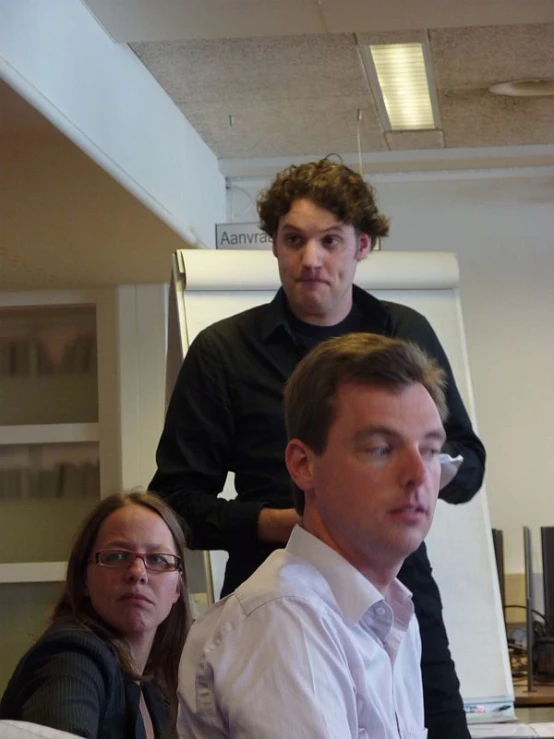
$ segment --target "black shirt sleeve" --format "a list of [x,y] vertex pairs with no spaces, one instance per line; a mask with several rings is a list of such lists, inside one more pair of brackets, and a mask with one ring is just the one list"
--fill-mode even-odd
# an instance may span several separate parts
[[230,387],[225,358],[218,342],[209,329],[199,334],[188,349],[173,391],[156,455],[157,470],[148,488],[164,497],[185,521],[189,530],[189,547],[203,549],[231,549],[242,541],[252,542],[257,540],[257,521],[262,502],[228,500],[217,497],[222,490],[229,470],[234,470],[234,444],[235,424]]
[[440,498],[450,503],[461,503],[469,501],[478,491],[483,483],[486,455],[484,447],[475,433],[457,387],[448,358],[439,340],[430,324],[421,314],[404,306],[390,304],[394,336],[416,343],[436,359],[447,375],[446,397],[449,413],[445,428],[447,439],[443,451],[454,456],[461,454],[464,460],[454,479],[441,491]]

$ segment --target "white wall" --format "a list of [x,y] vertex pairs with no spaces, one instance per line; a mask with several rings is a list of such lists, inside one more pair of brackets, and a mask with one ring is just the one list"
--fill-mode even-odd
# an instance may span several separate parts
[[[554,176],[551,170],[532,172],[491,172],[385,175],[372,178],[378,191],[380,209],[392,218],[390,237],[384,241],[384,248],[394,250],[444,250],[457,252],[461,271],[461,295],[479,430],[488,450],[487,487],[493,526],[504,530],[506,572],[523,572],[522,525],[534,528],[535,562],[539,561],[539,526],[554,525],[554,509],[550,455],[554,446]],[[256,221],[254,201],[258,191],[265,183],[259,180],[234,181],[242,190],[231,189],[228,204],[229,220]]]

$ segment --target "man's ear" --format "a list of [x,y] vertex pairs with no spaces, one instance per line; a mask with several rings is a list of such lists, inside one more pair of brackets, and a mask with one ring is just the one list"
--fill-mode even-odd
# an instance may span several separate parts
[[358,237],[358,247],[356,257],[357,261],[361,261],[370,253],[372,244],[372,238],[368,234],[361,232]]
[[272,239],[272,251],[274,256],[277,257],[276,241],[276,237],[275,235]]
[[312,489],[313,485],[313,462],[314,454],[310,448],[299,439],[293,439],[288,442],[285,452],[285,461],[290,476],[293,482],[302,490],[306,492]]

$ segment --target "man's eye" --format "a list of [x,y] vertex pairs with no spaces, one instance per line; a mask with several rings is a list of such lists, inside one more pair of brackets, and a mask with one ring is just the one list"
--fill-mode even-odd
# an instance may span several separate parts
[[421,454],[424,459],[428,459],[430,460],[436,458],[440,455],[440,449],[433,447],[428,447],[430,448],[425,448],[421,450]]
[[375,446],[367,448],[367,453],[372,456],[379,457],[383,457],[388,456],[391,452],[391,447],[388,445],[378,445],[380,446]]
[[340,242],[340,238],[336,235],[328,235],[330,236],[326,236],[323,240],[323,245],[327,248],[333,248],[337,246]]
[[297,246],[301,245],[302,241],[301,237],[297,234],[287,234],[285,237],[285,243],[290,246]]

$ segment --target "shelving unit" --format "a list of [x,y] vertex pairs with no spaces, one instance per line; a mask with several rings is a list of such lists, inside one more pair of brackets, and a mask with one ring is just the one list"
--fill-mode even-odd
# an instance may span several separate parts
[[59,424],[33,424],[14,426],[0,426],[0,447],[9,445],[30,444],[41,444],[47,438],[49,443],[82,443],[99,441],[99,423],[61,423]]
[[60,291],[0,295],[0,656],[0,694],[20,655],[46,626],[47,613],[55,601],[65,575],[66,560],[77,526],[99,499],[102,491],[108,492],[118,487],[117,398],[115,310],[113,291]]
[[[53,495],[31,496],[29,487],[10,486],[11,495],[0,494],[0,695],[18,659],[46,627],[46,615],[57,598],[65,572],[65,563],[77,526],[101,495],[148,485],[155,468],[155,451],[164,419],[167,288],[163,285],[122,285],[92,290],[37,291],[21,293],[0,293],[0,341],[32,341],[36,347],[30,351],[18,347],[19,367],[25,370],[15,377],[6,371],[14,365],[3,359],[0,374],[0,470],[9,467],[52,469],[55,464],[94,462],[99,465],[99,479],[93,495],[66,495],[63,484]],[[80,334],[80,320],[89,326],[82,332],[94,336],[96,363],[93,373],[72,370],[69,361],[63,362],[64,346]],[[36,348],[37,342],[46,344],[50,362],[38,361],[44,347]]]
[[[67,529],[71,530],[100,495],[98,432],[98,391],[95,305],[40,305],[0,309],[0,504],[6,532],[0,540],[0,561],[5,563],[59,559],[67,547]],[[55,510],[57,514],[46,535],[40,529],[42,512],[51,514]]]

